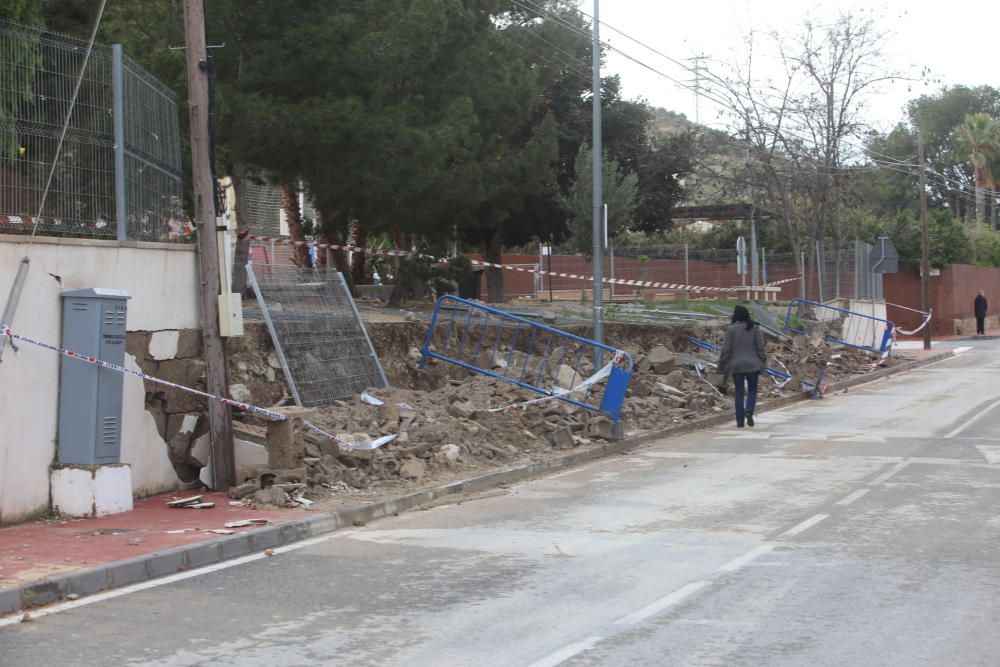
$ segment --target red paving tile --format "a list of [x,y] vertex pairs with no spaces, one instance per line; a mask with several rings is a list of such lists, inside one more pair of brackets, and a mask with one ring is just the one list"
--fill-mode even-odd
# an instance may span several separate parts
[[[0,529],[0,588],[14,586],[39,579],[58,572],[84,568],[151,553],[174,547],[224,537],[204,531],[223,528],[226,522],[243,519],[266,518],[275,524],[305,517],[306,511],[296,509],[259,510],[230,506],[228,496],[220,493],[205,493],[204,500],[215,502],[215,508],[201,510],[168,508],[166,504],[175,494],[156,496],[136,501],[133,511],[95,519],[78,519],[59,521],[40,521],[12,526]],[[182,534],[167,534],[165,530],[196,529]],[[235,531],[252,531],[254,528],[240,528]]]

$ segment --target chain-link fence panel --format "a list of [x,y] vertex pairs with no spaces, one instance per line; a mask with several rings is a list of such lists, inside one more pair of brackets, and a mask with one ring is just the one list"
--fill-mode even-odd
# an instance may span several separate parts
[[[183,211],[179,121],[173,93],[116,48],[95,43],[84,72],[56,167],[52,170],[58,143],[87,49],[87,43],[72,37],[0,20],[0,92],[0,231],[29,232],[37,223],[38,233],[113,238],[121,236],[139,240],[184,241],[191,230]],[[39,210],[50,171],[53,175],[43,210]],[[122,218],[125,233],[119,234],[118,219]]]
[[358,396],[365,388],[388,386],[381,364],[341,274],[331,269],[299,269],[295,267],[254,264],[248,268],[248,276],[257,300],[257,308],[245,308],[247,317],[263,317],[267,325],[293,397],[298,405],[309,407],[329,406],[336,400]]

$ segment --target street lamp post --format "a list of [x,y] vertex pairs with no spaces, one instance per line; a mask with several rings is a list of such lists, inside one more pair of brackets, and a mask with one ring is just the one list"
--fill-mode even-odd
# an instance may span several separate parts
[[593,154],[593,191],[592,195],[593,251],[593,316],[594,340],[600,343],[604,343],[603,318],[603,243],[604,235],[602,225],[603,219],[602,166],[602,144],[601,85],[600,62],[601,54],[599,32],[599,0],[594,0],[592,57],[593,67],[592,99],[593,107],[593,136],[592,140]]

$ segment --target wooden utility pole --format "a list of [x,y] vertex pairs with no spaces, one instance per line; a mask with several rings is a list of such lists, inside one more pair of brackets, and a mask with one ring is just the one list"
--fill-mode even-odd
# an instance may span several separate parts
[[[190,137],[192,154],[192,179],[198,246],[204,355],[207,366],[207,392],[228,397],[228,378],[224,340],[220,337],[219,300],[221,285],[215,203],[215,189],[210,162],[209,139],[209,84],[203,0],[184,0],[184,16],[189,97]],[[210,399],[208,406],[213,488],[224,491],[235,484],[235,462],[231,416],[228,405]]]
[[[923,136],[922,131],[918,123],[917,131],[920,174],[919,180],[920,194],[920,211],[922,248],[921,271],[922,310],[926,313],[930,312],[930,262],[928,216],[926,193],[926,171]],[[926,351],[931,349],[931,322],[925,326],[923,333],[923,347]]]

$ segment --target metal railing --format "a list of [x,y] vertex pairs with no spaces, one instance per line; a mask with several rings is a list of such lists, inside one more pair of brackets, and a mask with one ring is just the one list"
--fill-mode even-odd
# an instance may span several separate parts
[[120,45],[94,45],[83,79],[44,209],[35,220],[58,140],[87,46],[81,39],[0,20],[0,69],[11,74],[0,78],[0,230],[20,232],[31,229],[37,223],[39,233],[142,240],[185,241],[191,230],[183,210],[180,131],[175,94],[123,53]]
[[[604,413],[617,423],[630,378],[633,360],[629,354],[609,346],[462,298],[446,295],[437,300],[423,348],[421,367],[431,358],[440,359],[474,372],[505,381],[544,396],[549,396],[592,411]],[[607,363],[611,365],[607,380],[588,384],[588,380],[601,372]],[[603,393],[598,401],[595,397],[603,382]]]
[[785,322],[785,330],[795,334],[812,335],[820,334],[827,341],[879,354],[886,352],[890,348],[892,341],[893,323],[889,320],[805,299],[797,298],[789,301]]

